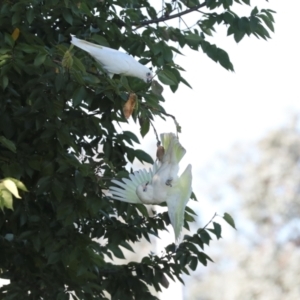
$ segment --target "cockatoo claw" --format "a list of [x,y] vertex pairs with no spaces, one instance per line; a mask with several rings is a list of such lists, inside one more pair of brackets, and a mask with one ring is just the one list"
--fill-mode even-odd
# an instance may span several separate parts
[[147,189],[147,187],[149,183],[149,181],[148,181],[143,188],[144,193]]
[[172,187],[172,184],[171,183],[173,179],[168,179],[165,184],[168,186]]

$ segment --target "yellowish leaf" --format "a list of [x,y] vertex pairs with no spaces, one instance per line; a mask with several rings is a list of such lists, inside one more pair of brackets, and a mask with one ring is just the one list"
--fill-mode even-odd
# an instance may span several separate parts
[[13,201],[12,194],[7,190],[2,190],[1,193],[2,206],[13,210]]
[[71,52],[68,50],[67,50],[64,55],[62,62],[62,66],[65,68],[70,69],[72,67],[73,63],[73,58]]
[[19,28],[15,28],[11,36],[12,36],[13,40],[16,41],[18,39],[20,32]]
[[17,186],[14,181],[13,181],[10,179],[4,179],[2,182],[3,186],[12,194],[17,198],[22,198],[19,195],[18,191]]
[[25,185],[20,181],[14,178],[8,177],[4,179],[9,179],[14,182],[18,189],[20,189],[26,192],[28,192],[28,191]]

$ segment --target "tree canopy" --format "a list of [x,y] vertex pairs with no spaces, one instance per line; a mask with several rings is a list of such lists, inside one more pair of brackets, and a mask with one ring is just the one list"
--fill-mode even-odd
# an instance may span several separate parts
[[[163,108],[162,84],[168,86],[175,93],[181,83],[190,86],[183,76],[183,68],[174,61],[175,54],[180,54],[185,45],[196,51],[200,50],[227,70],[234,70],[227,52],[208,41],[218,25],[226,27],[237,43],[246,35],[254,35],[265,39],[269,38],[268,30],[273,31],[273,11],[253,7],[249,16],[239,16],[233,11],[237,4],[250,4],[250,0],[162,1],[159,9],[153,1],[139,0],[87,0],[83,1],[35,0],[3,0],[0,9],[0,83],[2,89],[0,103],[0,179],[6,179],[0,183],[0,277],[10,279],[10,284],[0,288],[1,299],[69,299],[70,295],[75,299],[107,299],[108,295],[113,299],[157,299],[149,291],[148,284],[158,291],[168,286],[168,278],[182,280],[181,275],[197,268],[198,263],[205,265],[211,260],[203,250],[214,234],[219,240],[222,228],[216,221],[190,235],[186,235],[177,250],[174,244],[167,246],[163,255],[148,254],[140,261],[118,265],[108,262],[106,258],[125,258],[121,247],[134,251],[132,245],[143,237],[150,241],[149,235],[157,236],[170,222],[167,213],[159,213],[150,218],[145,206],[112,201],[106,193],[111,179],[128,176],[125,165],[135,159],[153,164],[152,156],[133,146],[140,141],[131,131],[118,132],[113,124],[126,122],[130,116],[140,128],[141,135],[145,136],[154,125],[154,115],[164,118],[170,116]],[[91,42],[117,49],[121,48],[152,68],[160,82],[147,84],[139,79],[116,75],[111,79],[99,71],[100,67],[94,59],[81,50],[70,46],[70,33]],[[185,26],[184,17],[196,14],[197,22],[192,28]],[[185,227],[194,220],[192,208],[186,207]],[[182,19],[181,26],[173,27],[167,22],[173,19]],[[21,199],[8,200],[15,194],[14,183],[19,189]],[[234,227],[234,223],[229,214],[224,214],[224,219]],[[171,115],[179,132],[181,127]],[[98,243],[99,238],[105,239],[107,243]]]

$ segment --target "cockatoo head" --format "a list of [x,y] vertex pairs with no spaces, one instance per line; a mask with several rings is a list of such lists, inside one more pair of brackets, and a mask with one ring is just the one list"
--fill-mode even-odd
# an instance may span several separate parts
[[152,185],[147,182],[147,183],[139,185],[136,189],[136,193],[139,198],[143,203],[148,204],[152,204],[153,202],[153,189]]
[[153,75],[154,74],[150,71],[146,73],[146,81],[145,79],[146,83],[148,83],[152,82]]

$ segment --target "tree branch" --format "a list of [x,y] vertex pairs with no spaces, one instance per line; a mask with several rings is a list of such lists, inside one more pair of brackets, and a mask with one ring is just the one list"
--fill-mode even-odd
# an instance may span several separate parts
[[[139,23],[135,22],[131,24],[134,26],[137,26],[136,30],[137,29],[150,24],[163,22],[166,21],[179,17],[183,16],[184,15],[198,10],[198,9],[203,7],[206,6],[206,2],[204,2],[191,8],[180,12],[176,14],[172,15],[165,16],[155,19],[149,20]],[[123,25],[125,25],[125,22],[123,22]]]
[[160,142],[159,139],[157,132],[155,127],[151,121],[150,119],[150,124],[152,127],[156,136],[157,142]]

